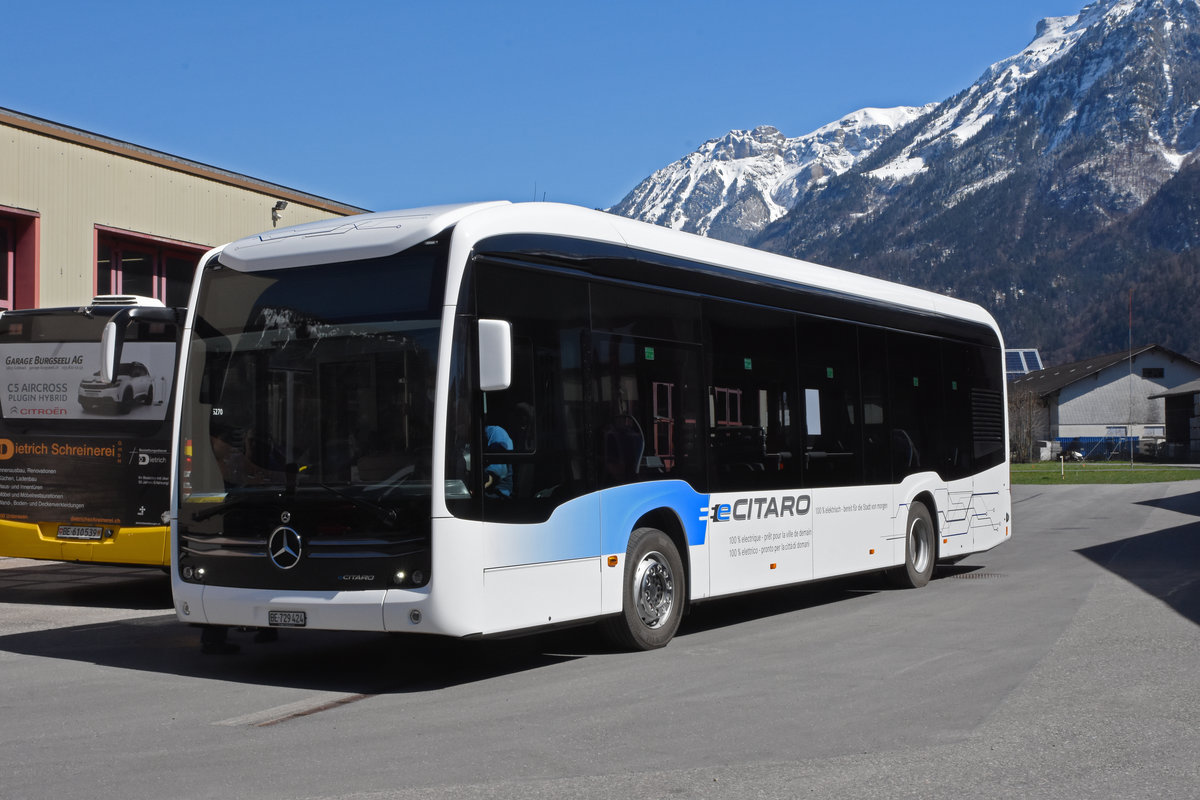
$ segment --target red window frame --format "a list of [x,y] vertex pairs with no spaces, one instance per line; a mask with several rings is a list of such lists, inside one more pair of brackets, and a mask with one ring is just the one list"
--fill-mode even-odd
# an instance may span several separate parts
[[0,262],[4,268],[0,278],[0,310],[8,310],[38,307],[39,222],[41,218],[37,213],[0,205]]
[[94,294],[138,294],[155,298],[168,305],[181,306],[186,304],[196,265],[200,257],[208,248],[202,245],[100,226],[96,226],[95,251]]
[[13,310],[15,297],[14,281],[15,267],[13,226],[6,218],[0,218],[0,310]]

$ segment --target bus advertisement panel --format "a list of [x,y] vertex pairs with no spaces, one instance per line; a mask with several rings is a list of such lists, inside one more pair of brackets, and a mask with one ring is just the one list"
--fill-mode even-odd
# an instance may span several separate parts
[[128,313],[128,306],[94,302],[84,308],[16,311],[0,315],[0,498],[0,555],[105,563],[166,565],[168,556],[164,518],[169,507],[170,427],[178,328],[173,310],[152,306],[140,309],[156,318],[124,321],[126,342],[112,380],[101,379],[102,333],[112,318]]

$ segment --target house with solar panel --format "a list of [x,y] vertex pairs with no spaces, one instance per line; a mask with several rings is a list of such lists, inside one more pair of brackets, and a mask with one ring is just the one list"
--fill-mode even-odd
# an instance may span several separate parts
[[1009,383],[1011,434],[1014,451],[1024,458],[1048,460],[1061,454],[1079,453],[1088,460],[1170,457],[1164,393],[1200,379],[1200,362],[1158,345],[1149,345],[1059,366],[1040,369],[1012,378]]
[[1023,348],[1023,349],[1005,349],[1006,380],[1011,381],[1016,378],[1023,376],[1035,371],[1042,370],[1044,366],[1038,350],[1034,349]]

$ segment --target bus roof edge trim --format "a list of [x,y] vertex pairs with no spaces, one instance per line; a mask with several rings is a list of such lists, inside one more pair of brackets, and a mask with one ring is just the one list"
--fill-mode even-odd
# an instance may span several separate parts
[[[401,251],[435,235],[469,215],[488,208],[509,204],[507,200],[494,202],[434,206],[398,211],[381,212],[318,221],[265,232],[235,241],[222,250],[220,258],[223,264],[244,271],[260,271],[280,268],[309,266],[336,261],[353,261],[385,256]],[[354,236],[344,235],[354,231]]]

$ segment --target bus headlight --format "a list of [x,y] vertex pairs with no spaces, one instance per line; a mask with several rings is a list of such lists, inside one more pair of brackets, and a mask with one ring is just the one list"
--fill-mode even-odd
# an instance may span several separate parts
[[180,573],[183,579],[190,582],[203,582],[206,572],[205,567],[193,567],[189,564],[181,568]]
[[419,587],[424,585],[428,578],[422,568],[415,569],[401,569],[394,573],[392,580],[394,584],[398,586]]

